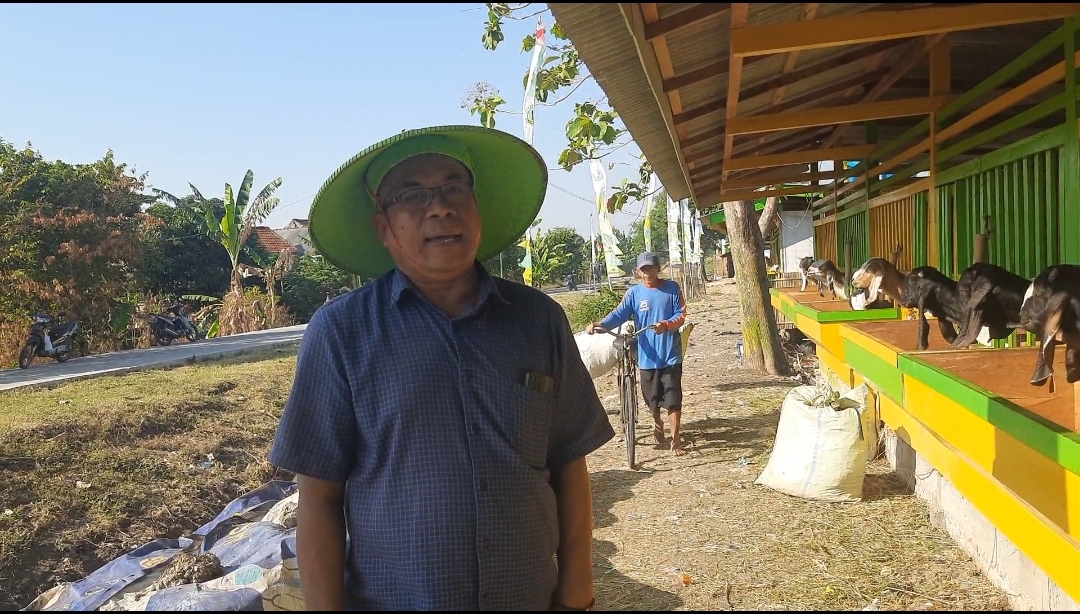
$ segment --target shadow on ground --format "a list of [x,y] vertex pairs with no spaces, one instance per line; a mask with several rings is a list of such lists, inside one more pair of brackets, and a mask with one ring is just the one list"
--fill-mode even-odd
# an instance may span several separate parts
[[722,392],[726,392],[759,388],[791,388],[792,384],[784,382],[765,380],[756,380],[747,382],[726,382],[708,386],[710,389]]
[[[596,608],[606,610],[672,610],[684,605],[683,600],[672,592],[664,591],[642,583],[625,575],[615,567],[610,558],[618,551],[613,542],[593,539],[593,564],[597,599]],[[612,527],[618,519],[611,510],[617,502],[630,499],[633,495],[632,488],[644,479],[650,478],[652,474],[647,472],[612,469],[591,474],[593,494],[594,528]]]
[[693,443],[694,449],[701,451],[711,448],[720,448],[731,451],[738,451],[737,456],[756,456],[765,452],[771,447],[771,442],[774,435],[778,417],[776,413],[734,418],[708,418],[686,422],[683,427],[686,439]]

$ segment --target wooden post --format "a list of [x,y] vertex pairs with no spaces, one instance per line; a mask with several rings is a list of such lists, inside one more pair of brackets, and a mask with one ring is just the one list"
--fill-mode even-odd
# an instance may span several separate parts
[[975,235],[973,253],[972,263],[987,262],[988,246],[988,236],[990,232],[989,223],[989,216],[984,216],[983,232]]
[[893,266],[899,268],[900,256],[903,250],[903,245],[897,244],[893,252],[892,262]]
[[845,241],[845,264],[844,268],[845,284],[845,293],[850,296],[851,292],[851,272],[852,267],[851,262],[853,255],[853,248],[854,236],[848,235]]

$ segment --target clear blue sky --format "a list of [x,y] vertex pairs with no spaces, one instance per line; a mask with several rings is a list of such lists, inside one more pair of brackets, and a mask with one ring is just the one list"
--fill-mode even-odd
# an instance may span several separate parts
[[[257,4],[4,5],[0,10],[7,54],[0,66],[0,138],[20,146],[28,142],[46,158],[88,163],[112,148],[117,160],[148,174],[149,185],[180,195],[187,194],[189,181],[205,195],[222,195],[226,181],[237,187],[248,167],[254,170],[256,190],[280,175],[284,183],[277,193],[283,203],[266,223],[279,228],[292,217],[306,218],[312,198],[329,174],[358,151],[404,129],[431,125],[479,122],[460,106],[466,90],[482,79],[499,89],[510,110],[520,112],[523,98],[522,80],[531,55],[519,52],[521,38],[535,27],[535,21],[507,23],[505,42],[493,53],[479,43],[487,10],[480,3],[393,5]],[[543,228],[569,224],[587,236],[593,191],[587,165],[569,172],[550,170],[551,186],[540,215]],[[604,95],[591,81],[557,107],[537,107],[535,146],[555,169],[573,104]],[[608,172],[610,186],[636,174],[636,146],[632,144],[607,159],[620,164]],[[521,137],[522,116],[500,114],[497,127]],[[641,213],[640,202],[615,217],[615,226],[624,229]]]

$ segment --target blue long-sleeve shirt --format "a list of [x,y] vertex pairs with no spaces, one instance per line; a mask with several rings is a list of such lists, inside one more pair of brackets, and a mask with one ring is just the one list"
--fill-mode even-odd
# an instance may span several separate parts
[[619,305],[599,323],[603,329],[613,330],[632,317],[637,331],[663,321],[667,323],[669,331],[659,334],[651,330],[638,335],[638,367],[644,369],[658,369],[678,364],[682,358],[681,340],[677,330],[685,320],[686,311],[684,298],[678,283],[672,280],[661,280],[657,287],[649,287],[642,283],[630,287]]

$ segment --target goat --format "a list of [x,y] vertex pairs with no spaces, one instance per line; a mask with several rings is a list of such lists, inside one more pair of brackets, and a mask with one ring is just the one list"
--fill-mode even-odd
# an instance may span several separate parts
[[[611,371],[617,365],[619,354],[614,345],[615,338],[606,333],[595,333],[591,335],[585,332],[579,332],[574,336],[582,359],[592,379],[595,379]],[[615,332],[622,334],[634,332],[634,324],[632,320],[628,320],[619,327]]]
[[991,340],[1007,338],[1016,327],[1025,294],[1031,283],[1028,279],[1013,273],[1002,267],[981,261],[971,265],[962,273],[957,283],[957,295],[961,310],[959,335],[949,346],[954,349],[964,349],[977,340],[985,344]]
[[953,324],[959,324],[962,312],[957,293],[957,283],[943,274],[936,268],[929,266],[922,266],[914,269],[907,275],[899,303],[906,308],[917,308],[919,312],[919,322],[917,344],[917,350],[925,350],[928,346],[929,324],[926,318],[926,310],[937,319],[939,329],[944,339],[951,344],[958,336]]
[[852,276],[851,282],[854,288],[865,290],[867,305],[877,303],[880,294],[889,300],[898,304],[901,296],[907,275],[901,272],[890,262],[884,258],[874,257],[867,260]]
[[1041,341],[1041,348],[1030,383],[1038,387],[1050,380],[1050,391],[1054,392],[1053,367],[1055,344],[1062,343],[1066,345],[1065,365],[1067,383],[1073,383],[1080,380],[1080,265],[1061,265],[1050,266],[1037,276],[1024,294],[1017,327],[1037,333]]
[[831,260],[825,259],[813,261],[806,270],[806,276],[810,279],[816,282],[820,296],[825,298],[824,288],[829,287],[833,299],[840,298],[848,300],[846,288],[846,280],[843,274],[835,265]]
[[800,290],[802,292],[806,291],[806,288],[809,280],[807,271],[814,261],[813,256],[807,256],[800,259],[799,263],[799,267],[802,279],[802,282]]

